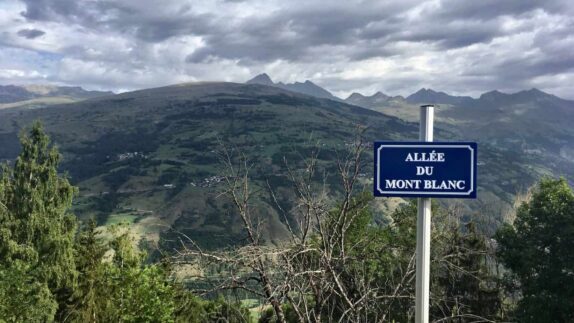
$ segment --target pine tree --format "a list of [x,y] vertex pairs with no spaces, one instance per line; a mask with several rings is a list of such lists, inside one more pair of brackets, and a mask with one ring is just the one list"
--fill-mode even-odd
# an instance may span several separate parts
[[[13,166],[4,165],[2,169],[0,189],[0,269],[6,274],[2,277],[12,276],[19,283],[13,284],[6,279],[2,279],[0,293],[7,293],[13,299],[19,299],[22,305],[31,308],[39,305],[42,309],[40,313],[43,321],[52,321],[57,301],[67,297],[74,283],[76,276],[73,249],[74,234],[76,229],[76,219],[69,211],[76,190],[65,177],[58,175],[60,156],[55,148],[50,145],[49,139],[39,123],[35,123],[28,134],[23,134],[20,139],[21,151]],[[0,313],[7,314],[11,311],[16,314],[15,319],[32,320],[37,319],[35,310],[18,312],[17,304],[8,305],[9,300],[4,299],[0,301]],[[22,283],[23,289],[17,286]]]
[[106,298],[105,292],[102,296],[102,287],[101,278],[104,269],[102,261],[107,250],[96,230],[96,220],[90,219],[81,229],[76,238],[75,250],[76,256],[76,266],[78,273],[78,281],[71,300],[61,318],[64,321],[68,321],[88,322],[93,321],[102,310],[102,298]]
[[[171,279],[167,271],[161,265],[144,265],[144,255],[136,248],[127,230],[112,230],[112,239],[107,244],[99,234],[94,220],[87,222],[76,236],[76,217],[69,212],[76,190],[65,177],[58,174],[60,155],[50,143],[40,124],[36,122],[28,134],[21,135],[22,150],[13,166],[3,164],[0,175],[0,322],[120,322],[169,322],[180,321],[203,322],[210,319],[208,310],[215,308],[222,315],[236,316],[229,314],[231,308],[215,302],[201,301]],[[114,254],[113,260],[105,258],[108,251]],[[239,307],[244,318],[248,316],[246,310]],[[182,302],[178,307],[176,301]]]

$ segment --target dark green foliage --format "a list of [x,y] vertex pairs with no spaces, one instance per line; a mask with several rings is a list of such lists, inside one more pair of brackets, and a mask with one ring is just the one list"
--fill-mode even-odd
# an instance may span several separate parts
[[65,313],[61,319],[64,320],[81,320],[88,321],[93,319],[98,311],[99,298],[98,287],[100,283],[100,272],[102,259],[107,249],[97,236],[95,220],[91,219],[82,229],[77,236],[75,247],[76,264],[79,275],[78,284],[75,286],[73,295],[70,300],[66,305]]
[[13,322],[52,322],[58,308],[58,304],[46,283],[36,278],[34,272],[29,265],[19,261],[19,263],[10,265],[4,264],[0,265],[0,321]]
[[224,297],[220,297],[213,301],[205,302],[204,309],[206,316],[202,322],[218,322],[241,323],[246,323],[250,322],[250,315],[248,310],[242,307],[241,307],[239,303],[231,303],[223,298]]
[[119,189],[122,185],[130,179],[130,177],[137,175],[140,171],[139,169],[126,166],[128,167],[123,167],[117,170],[112,171],[106,174],[102,177],[103,182],[111,189],[109,190],[115,191]]
[[502,291],[498,283],[498,278],[490,269],[488,265],[492,266],[492,256],[485,237],[477,232],[475,226],[472,222],[465,225],[464,232],[453,227],[451,232],[442,236],[444,240],[438,247],[445,249],[440,252],[442,256],[436,264],[434,271],[434,284],[440,288],[434,288],[435,296],[438,300],[434,309],[434,314],[437,318],[441,316],[462,317],[469,314],[488,319],[497,318],[500,313],[502,296]]
[[90,207],[98,210],[94,216],[96,219],[97,225],[104,225],[112,212],[117,208],[119,201],[119,197],[117,193],[112,191],[102,195],[92,197],[85,200],[90,202]]
[[206,153],[202,154],[189,154],[185,156],[185,160],[190,163],[194,165],[214,165],[218,164],[219,160],[214,154]]
[[256,99],[249,99],[229,98],[218,98],[217,100],[217,104],[226,105],[257,105],[261,104],[261,101]]
[[[299,322],[298,319],[297,315],[294,310],[292,306],[289,304],[285,304],[282,306],[285,317],[286,322],[291,323],[295,323]],[[262,312],[260,317],[259,318],[258,323],[276,323],[277,319],[275,313],[272,308],[269,308]]]
[[[102,135],[98,140],[91,142],[84,141],[79,145],[72,146],[67,150],[74,155],[74,158],[65,162],[63,166],[70,174],[75,183],[100,174],[104,174],[112,170],[116,166],[110,165],[110,162],[116,160],[118,154],[133,152],[137,152],[147,154],[157,148],[159,143],[154,133],[148,133],[146,129],[137,128],[129,132],[113,132]],[[146,161],[139,158],[135,158],[123,163],[128,164],[138,172],[146,165]]]
[[72,149],[72,152],[83,155],[88,154],[92,154],[102,156],[108,155],[110,158],[115,157],[116,154],[130,152],[139,152],[148,153],[156,147],[158,143],[157,139],[153,133],[149,133],[145,128],[136,128],[129,132],[111,132],[103,135],[95,142],[83,142],[88,145],[87,147]]
[[[44,133],[40,124],[36,122],[29,134],[21,136],[22,150],[13,167],[3,166],[0,187],[0,269],[3,273],[0,294],[11,296],[0,298],[0,316],[12,317],[16,320],[41,320],[50,321],[57,306],[53,303],[67,297],[77,278],[73,249],[73,240],[76,227],[76,217],[68,212],[76,190],[65,177],[60,177],[57,172],[60,156],[55,148],[50,147],[48,138]],[[29,297],[29,302],[39,307],[29,311],[19,311],[17,306],[9,302],[27,303]],[[13,281],[7,281],[3,277],[12,277]]]
[[[414,282],[404,278],[406,273],[412,269],[412,259],[416,245],[416,206],[412,204],[407,204],[396,210],[391,216],[393,220],[392,224],[381,228],[372,225],[373,218],[369,210],[364,210],[362,216],[358,218],[349,235],[354,238],[349,240],[347,245],[355,247],[352,251],[359,261],[355,264],[357,273],[364,267],[366,277],[372,277],[372,286],[380,285],[383,290],[379,292],[384,295],[395,296],[388,299],[384,299],[373,305],[374,311],[369,315],[375,316],[386,315],[389,321],[409,321],[413,305],[409,296],[414,294]],[[350,277],[358,276],[355,274]]]
[[[104,247],[100,239],[96,237],[94,222],[90,222],[84,231],[79,234],[78,242],[80,271],[83,273],[74,303],[70,308],[70,315],[75,321],[84,322],[89,319],[101,322],[116,322],[120,321],[133,322],[173,322],[175,308],[173,284],[164,271],[159,265],[143,265],[144,255],[138,251],[127,233],[115,233],[115,237],[110,241],[109,245]],[[113,250],[113,258],[107,261],[103,254],[107,250]]]
[[[4,158],[11,159],[16,158],[20,150],[20,146],[18,144],[18,138],[17,133],[0,133],[0,156],[3,156]],[[3,159],[0,157],[0,161]]]
[[262,96],[258,98],[264,100],[272,104],[298,106],[296,105],[305,106],[309,106],[318,105],[319,101],[313,98],[309,97],[299,97],[291,96],[284,94],[280,94],[276,95]]
[[[430,312],[431,318],[438,319],[449,317],[458,322],[464,322],[470,319],[477,319],[496,320],[500,314],[501,291],[497,284],[497,276],[489,264],[493,256],[486,237],[478,233],[473,222],[468,223],[461,227],[458,219],[434,202],[432,206],[433,221],[431,251],[431,305]],[[388,243],[395,245],[396,250],[403,250],[398,254],[405,254],[401,260],[403,269],[408,255],[412,257],[416,248],[416,229],[417,207],[416,202],[412,201],[409,205],[398,209],[392,217],[395,224],[390,225],[394,230],[387,230],[388,238]],[[408,318],[398,313],[406,313],[408,306],[402,299],[395,303],[396,308],[391,310],[392,316],[398,315],[396,319],[400,321]],[[414,292],[414,280],[409,288]],[[394,258],[392,254],[387,253],[389,259]]]
[[513,225],[504,225],[497,233],[496,238],[499,243],[498,255],[503,263],[512,272],[508,274],[510,292],[515,294],[520,290],[522,295],[516,310],[517,320],[521,322],[574,322],[574,259],[573,255],[574,245],[574,193],[565,180],[544,179],[540,183],[532,198],[528,203],[524,203],[518,210],[516,219]]
[[[136,249],[132,240],[121,226],[112,229],[113,239],[106,245],[98,236],[94,221],[90,221],[77,236],[77,260],[80,277],[72,302],[67,306],[65,318],[69,321],[78,322],[98,321],[96,322],[217,322],[223,319],[227,322],[248,322],[249,315],[247,310],[236,304],[229,304],[225,300],[207,301],[199,299],[170,278],[167,269],[160,264],[144,264],[145,255]],[[106,255],[111,249],[113,256]]]
[[21,137],[22,150],[13,167],[3,166],[0,184],[0,321],[15,322],[127,322],[208,322],[222,318],[229,318],[229,322],[248,322],[249,313],[238,305],[228,304],[220,300],[213,302],[203,301],[192,295],[171,279],[166,270],[160,264],[144,265],[144,255],[138,251],[124,228],[112,229],[112,238],[106,241],[101,237],[94,220],[88,221],[76,236],[76,219],[69,212],[76,189],[65,178],[58,175],[57,170],[60,157],[56,149],[50,147],[49,140],[39,124],[35,124],[29,134]]
[[[347,231],[345,245],[345,254],[350,257],[341,270],[341,281],[354,299],[360,299],[363,294],[358,288],[362,279],[370,279],[370,285],[379,289],[378,293],[387,297],[370,303],[369,320],[375,320],[384,316],[389,321],[405,322],[413,319],[413,313],[415,287],[414,270],[414,256],[416,248],[416,224],[417,208],[414,202],[401,206],[391,216],[392,222],[384,227],[373,226],[373,215],[367,206],[371,198],[369,194],[363,194],[352,200],[352,208],[357,210],[350,213],[357,215]],[[450,317],[464,323],[468,318],[483,318],[493,320],[498,318],[502,296],[497,283],[497,278],[489,266],[489,257],[492,256],[485,237],[477,233],[472,222],[461,228],[457,221],[452,222],[445,210],[433,203],[433,215],[431,281],[431,319]],[[334,294],[331,298],[335,308],[345,308],[343,300]],[[341,251],[334,250],[335,256]]]
[[185,185],[185,183],[191,180],[191,176],[182,171],[178,168],[170,168],[163,172],[162,172],[157,181],[158,184],[162,185],[167,184],[171,184],[180,183]]

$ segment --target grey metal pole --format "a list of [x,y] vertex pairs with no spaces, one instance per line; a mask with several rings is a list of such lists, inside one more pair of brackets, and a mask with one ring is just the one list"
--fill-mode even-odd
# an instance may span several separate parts
[[[429,323],[429,318],[430,275],[430,253],[431,231],[431,198],[418,198],[417,236],[416,255],[416,287],[415,320],[416,323]],[[424,105],[420,107],[420,126],[419,141],[432,142],[433,138],[434,109],[434,105]]]

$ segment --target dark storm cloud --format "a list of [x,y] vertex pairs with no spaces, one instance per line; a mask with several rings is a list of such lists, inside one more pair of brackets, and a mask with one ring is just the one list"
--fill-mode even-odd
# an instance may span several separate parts
[[[299,7],[290,8],[267,15],[250,17],[244,20],[236,19],[220,21],[213,15],[195,14],[185,6],[177,13],[151,15],[143,10],[123,5],[119,2],[110,1],[88,2],[80,6],[76,0],[24,0],[27,9],[21,15],[31,21],[52,21],[74,23],[86,27],[104,30],[121,32],[147,42],[160,42],[171,37],[186,35],[196,35],[205,37],[206,45],[204,49],[189,56],[188,61],[200,62],[210,57],[216,57],[260,61],[266,61],[278,59],[295,60],[304,58],[309,48],[321,45],[350,45],[360,39],[361,31],[374,22],[389,21],[394,25],[390,28],[395,32],[400,28],[396,16],[411,8],[415,1],[406,1],[381,5],[372,2],[366,5]],[[142,0],[140,8],[146,8],[146,3]]]
[[398,32],[388,39],[395,41],[425,42],[437,44],[443,49],[459,48],[471,45],[477,43],[485,43],[489,42],[495,37],[503,34],[500,30],[500,22],[496,20],[482,21],[474,21],[470,20],[464,21],[459,20],[447,21],[433,20],[433,22],[428,24],[424,23]]
[[269,17],[257,18],[247,21],[241,21],[234,28],[212,33],[206,36],[207,46],[200,50],[195,52],[188,57],[189,62],[200,62],[212,56],[234,59],[249,59],[257,61],[271,61],[277,59],[283,59],[291,61],[303,59],[308,50],[316,46],[330,44],[336,44],[348,41],[351,36],[353,29],[359,27],[360,23],[352,19],[346,19],[341,15],[314,15],[310,17],[308,12],[300,16],[291,14],[278,13]]
[[83,12],[80,10],[79,1],[67,0],[23,0],[26,6],[26,11],[22,12],[22,16],[29,20],[46,21],[55,20],[62,16],[66,16],[70,17]]
[[[219,21],[215,15],[193,13],[193,6],[183,5],[175,12],[151,14],[145,10],[146,6],[161,3],[141,1],[139,6],[127,6],[118,1],[79,2],[75,0],[23,0],[27,8],[21,15],[32,21],[66,21],[89,27],[121,32],[147,42],[160,42],[171,37],[186,35],[196,35],[205,37],[206,45],[203,49],[190,55],[187,61],[200,62],[210,57],[217,57],[266,61],[278,59],[295,60],[303,58],[310,48],[322,45],[344,45],[352,47],[356,44],[369,45],[364,41],[397,41],[424,42],[440,45],[442,49],[464,47],[475,43],[488,42],[493,38],[503,34],[497,17],[519,15],[536,10],[555,12],[569,8],[566,1],[507,0],[503,1],[496,0],[474,1],[442,0],[438,8],[429,8],[422,10],[420,19],[414,21],[406,19],[403,14],[419,2],[413,1],[389,2],[382,5],[377,2],[351,3],[347,5],[295,6],[270,14],[234,20]],[[366,47],[358,47],[348,56],[363,59],[372,55],[377,56],[386,53]]]
[[[345,50],[349,60],[391,55],[386,46],[370,47],[368,41],[372,43],[407,41],[428,43],[436,45],[443,49],[463,47],[476,43],[487,42],[501,34],[499,21],[493,18],[503,15],[522,14],[539,8],[536,1],[522,0],[496,1],[469,1],[447,0],[441,2],[439,8],[423,9],[421,19],[414,21],[406,19],[404,13],[419,3],[414,1],[388,2],[381,4],[377,2],[351,3],[334,5],[327,3],[320,6],[295,6],[268,14],[241,19],[218,21],[214,15],[193,13],[193,6],[183,5],[178,11],[164,14],[147,12],[145,8],[149,4],[145,1],[140,2],[140,6],[127,6],[115,1],[81,2],[70,0],[24,0],[27,9],[21,14],[29,20],[67,21],[90,27],[121,32],[146,42],[158,42],[181,35],[193,35],[204,36],[206,43],[204,47],[188,56],[187,61],[197,63],[213,58],[223,58],[265,62],[280,59],[291,61],[315,59],[313,48],[324,45],[347,46],[353,50]],[[556,11],[564,5],[559,1],[547,1],[543,8]]]
[[36,29],[22,29],[17,32],[17,35],[28,39],[34,39],[42,36],[46,33],[44,31]]
[[528,84],[530,79],[537,77],[548,75],[552,75],[574,71],[574,57],[565,52],[564,55],[558,55],[554,57],[547,57],[536,59],[523,59],[510,57],[498,63],[494,64],[490,67],[479,73],[473,74],[476,76],[487,76],[492,75],[499,76],[494,79],[497,81],[494,88],[515,87],[524,87],[524,84]]
[[[189,36],[197,36],[201,41],[195,46],[183,47],[177,68],[199,68],[222,61],[231,61],[240,68],[256,70],[279,61],[305,71],[310,68],[309,75],[322,75],[323,84],[337,91],[348,91],[370,85],[374,79],[359,73],[351,78],[337,79],[341,71],[371,59],[383,59],[395,62],[402,67],[393,69],[398,75],[388,75],[386,89],[393,90],[412,84],[429,86],[443,74],[452,76],[444,85],[472,90],[484,87],[493,88],[510,84],[528,85],[537,77],[573,72],[574,66],[571,49],[574,45],[574,3],[570,0],[492,0],[470,1],[453,0],[429,1],[410,0],[388,1],[294,1],[224,0],[203,1],[122,0],[79,1],[75,0],[22,0],[26,9],[20,14],[30,23],[52,22],[77,27],[106,37],[111,35],[125,41],[131,59],[128,66],[166,64],[167,60],[159,60],[151,47]],[[95,63],[120,64],[126,56],[98,55],[91,44],[75,43],[61,46],[63,55],[86,60],[102,57]],[[27,38],[43,36],[32,29],[21,29],[17,35]],[[433,75],[412,75],[417,70],[433,70]],[[449,60],[457,61],[456,79]],[[330,75],[318,66],[328,66],[330,71],[339,71]],[[408,60],[415,56],[425,56],[428,60]],[[425,69],[416,64],[430,64]]]
[[[493,11],[487,6],[484,14],[475,13],[479,8],[471,3],[466,7],[459,0],[455,6],[445,2],[441,7],[452,7],[452,11],[428,10],[424,11],[420,19],[413,21],[403,15],[411,6],[407,5],[375,9],[367,5],[330,8],[295,8],[262,18],[254,18],[239,24],[232,29],[222,29],[206,35],[206,47],[188,56],[188,61],[197,63],[209,58],[218,57],[233,59],[251,59],[257,61],[271,61],[277,59],[292,61],[316,59],[311,49],[321,45],[344,46],[347,59],[354,60],[361,60],[373,57],[383,57],[396,54],[389,45],[400,41],[427,43],[441,49],[459,48],[478,43],[489,43],[493,38],[505,35],[506,31],[501,29],[502,21],[498,17],[511,14],[514,9],[518,15],[540,8],[516,2],[505,6],[499,11]],[[462,15],[456,16],[457,11]],[[461,13],[468,13],[467,17]],[[559,7],[547,5],[552,8]]]
[[[340,46],[347,53],[349,58],[371,56],[361,52],[379,56],[385,55],[386,51],[380,48],[374,51],[370,47],[356,46],[359,42],[370,39],[361,36],[369,24],[385,20],[397,21],[393,16],[408,9],[408,6],[396,6],[391,8],[381,8],[381,10],[368,9],[363,7],[311,8],[296,8],[279,12],[263,17],[254,17],[248,20],[239,22],[231,28],[222,29],[206,35],[206,46],[202,49],[191,54],[187,60],[191,62],[200,62],[211,57],[219,57],[233,59],[250,59],[256,61],[272,61],[278,59],[292,61],[317,59],[313,49],[322,46]],[[389,34],[382,36],[385,38],[398,31],[400,26],[394,25],[388,28]]]
[[161,5],[162,1],[150,1],[142,0],[130,6],[124,4],[119,1],[112,1],[82,2],[75,0],[22,0],[26,5],[26,10],[20,14],[30,21],[48,21],[70,23],[101,31],[121,33],[151,43],[159,42],[175,36],[192,34],[203,35],[217,31],[217,25],[214,24],[216,17],[208,14],[194,14],[189,5],[181,5],[175,10],[163,12],[164,7],[157,10],[153,9],[155,5]]
[[209,15],[195,15],[181,18],[174,18],[170,20],[166,19],[154,19],[148,20],[145,24],[141,24],[136,21],[134,23],[135,36],[140,39],[149,42],[159,42],[175,36],[192,34],[195,35],[205,35],[218,28],[209,22],[214,18]]
[[431,18],[440,17],[444,19],[468,19],[489,20],[495,17],[508,15],[509,16],[517,16],[535,10],[543,10],[550,13],[558,13],[567,11],[571,11],[571,0],[547,0],[542,1],[538,0],[491,0],[471,1],[449,0],[442,0],[440,3],[440,9],[434,12],[428,13]]
[[491,88],[523,88],[531,86],[531,80],[538,77],[549,76],[566,73],[574,72],[574,57],[571,50],[574,46],[574,19],[559,28],[538,32],[530,44],[526,53],[519,49],[503,57],[496,58],[494,54],[486,54],[481,61],[475,64],[462,73],[463,76],[475,77],[489,80]]

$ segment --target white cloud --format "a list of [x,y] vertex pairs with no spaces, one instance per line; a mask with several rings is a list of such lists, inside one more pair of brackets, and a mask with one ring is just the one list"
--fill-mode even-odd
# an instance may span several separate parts
[[424,86],[460,95],[476,95],[494,88],[513,91],[536,86],[551,93],[574,99],[573,83],[574,59],[570,53],[573,46],[574,6],[570,1],[550,0],[545,2],[510,0],[503,2],[489,0],[482,3],[446,0],[422,1],[341,1],[337,2],[260,0],[176,1],[153,0],[93,1],[79,3],[74,0],[8,0],[0,3],[0,77],[1,83],[47,82],[82,86],[95,89],[128,90],[198,80],[244,81],[259,72],[268,72],[275,80],[289,82],[310,79],[341,96],[357,91],[369,93],[381,90],[390,94],[406,95]]

